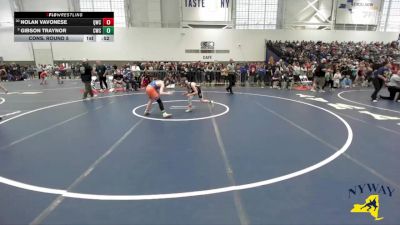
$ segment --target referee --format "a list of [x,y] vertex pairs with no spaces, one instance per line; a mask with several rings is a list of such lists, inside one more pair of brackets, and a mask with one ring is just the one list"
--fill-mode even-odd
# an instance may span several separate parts
[[100,62],[102,61],[96,61],[96,66],[95,70],[97,74],[99,79],[100,85],[101,90],[104,90],[103,83],[105,87],[107,90],[108,88],[108,87],[105,74],[106,70],[106,66],[105,65]]
[[235,84],[236,79],[235,72],[235,67],[236,67],[233,60],[231,58],[230,61],[228,65],[227,66],[228,74],[228,78],[229,86],[225,89],[231,94],[233,94],[233,92],[232,88]]
[[374,87],[374,92],[372,93],[371,98],[372,102],[377,102],[377,96],[379,92],[383,86],[387,79],[386,80],[385,74],[386,72],[390,72],[390,68],[391,66],[390,62],[386,62],[384,66],[380,67],[380,68],[373,72],[372,76],[373,78],[372,82]]

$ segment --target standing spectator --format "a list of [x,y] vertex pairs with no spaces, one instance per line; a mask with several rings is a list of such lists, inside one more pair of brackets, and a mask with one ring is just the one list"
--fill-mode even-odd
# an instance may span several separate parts
[[214,69],[213,68],[211,63],[209,63],[209,64],[205,66],[205,72],[206,82],[208,82],[211,86],[211,81],[212,83],[213,78],[212,74]]
[[324,92],[323,87],[325,85],[325,81],[326,65],[326,59],[322,59],[320,64],[318,64],[314,73],[314,82],[313,89],[310,91],[316,91],[316,89],[319,89],[320,92]]
[[257,81],[256,76],[257,75],[256,72],[257,68],[255,63],[251,63],[249,67],[249,82],[251,82],[255,83]]
[[240,67],[240,74],[241,86],[245,86],[246,79],[247,75],[247,69],[246,69],[244,64],[243,63]]
[[202,83],[202,75],[204,70],[202,65],[200,61],[198,61],[196,65],[195,76],[195,82],[200,83]]
[[196,69],[194,64],[189,64],[189,68],[188,79],[190,82],[194,82],[195,80]]
[[340,81],[342,78],[340,71],[340,70],[337,69],[333,77],[334,88],[340,88]]
[[147,72],[147,70],[142,77],[141,83],[141,87],[145,87],[143,88],[147,87],[147,85],[151,82],[150,77]]
[[226,66],[222,65],[221,70],[221,76],[224,82],[225,85],[228,79],[228,70]]
[[215,74],[216,78],[216,82],[219,83],[221,82],[221,64],[219,64],[216,66],[216,70]]
[[353,85],[354,87],[359,86],[359,87],[363,86],[363,85],[365,78],[365,74],[366,76],[365,71],[364,64],[360,64],[360,65],[357,71],[357,74],[354,81],[354,85]]
[[133,64],[133,67],[132,65],[131,70],[134,76],[136,84],[137,84],[138,88],[140,88],[140,75],[141,75],[140,71],[140,67],[138,66],[136,65],[138,64]]
[[301,68],[298,62],[295,62],[293,66],[293,71],[294,81],[296,82],[300,81],[301,69]]
[[84,89],[83,98],[84,100],[87,99],[87,98],[88,93],[91,97],[95,97],[93,92],[92,90],[91,81],[91,77],[94,71],[93,70],[92,66],[90,66],[87,59],[83,59],[82,61],[82,65],[80,67],[81,79],[84,84]]
[[257,73],[258,71],[258,80],[259,84],[263,89],[265,85],[265,83],[266,71],[265,66],[264,64],[260,64]]
[[325,75],[325,86],[324,84],[323,89],[329,85],[330,85],[330,89],[332,90],[334,85],[333,76],[333,69],[330,65],[326,70]]
[[304,66],[305,66],[306,75],[309,80],[312,80],[313,76],[313,69],[314,69],[312,64],[308,61],[307,61]]

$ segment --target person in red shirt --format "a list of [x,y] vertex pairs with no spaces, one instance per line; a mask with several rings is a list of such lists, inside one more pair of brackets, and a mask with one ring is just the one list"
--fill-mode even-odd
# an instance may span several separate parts
[[47,85],[47,77],[48,75],[46,70],[44,70],[40,73],[40,77],[41,81],[40,85]]

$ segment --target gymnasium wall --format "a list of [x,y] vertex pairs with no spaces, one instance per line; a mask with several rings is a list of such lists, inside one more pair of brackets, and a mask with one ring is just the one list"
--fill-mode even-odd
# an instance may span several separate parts
[[[206,61],[227,61],[231,58],[237,61],[263,61],[265,58],[265,40],[288,40],[359,41],[378,41],[389,42],[397,39],[399,33],[392,33],[349,31],[329,31],[307,30],[227,30],[213,29],[143,28],[138,28],[120,29],[116,28],[114,38],[116,39],[111,43],[52,43],[54,61],[61,61],[80,60],[87,57],[89,60],[118,61],[136,61],[159,60],[188,61],[195,61],[199,60]],[[29,43],[13,43],[13,29],[0,29],[0,56],[3,56],[5,61],[18,61],[33,60],[31,48]],[[200,41],[211,41],[215,42],[215,50],[229,50],[230,54],[207,54],[185,53],[185,49],[200,49]]]
[[0,57],[3,57],[3,60],[6,61],[18,62],[23,61],[34,61],[34,59],[32,51],[31,43],[14,42],[14,34],[13,27],[0,27]]

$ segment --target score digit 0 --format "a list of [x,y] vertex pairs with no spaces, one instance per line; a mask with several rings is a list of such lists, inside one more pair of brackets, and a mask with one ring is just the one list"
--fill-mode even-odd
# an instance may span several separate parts
[[114,19],[112,18],[103,18],[103,26],[114,26]]
[[104,26],[103,27],[103,34],[106,35],[113,35],[114,33],[114,27],[110,26],[112,27]]

